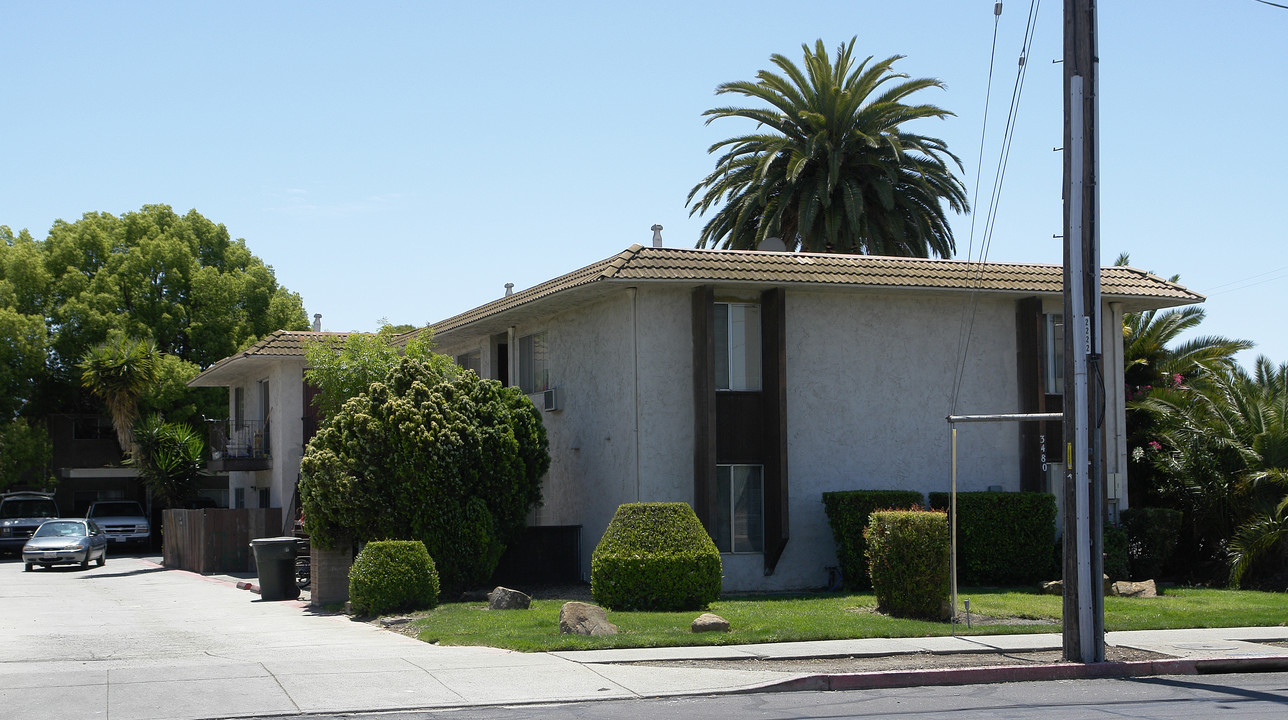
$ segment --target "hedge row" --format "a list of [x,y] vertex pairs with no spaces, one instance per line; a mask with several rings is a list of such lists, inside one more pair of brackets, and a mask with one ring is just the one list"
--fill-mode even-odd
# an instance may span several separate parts
[[[1055,542],[1056,501],[1053,494],[1026,492],[967,492],[957,494],[957,570],[959,583],[965,585],[1004,586],[1028,585],[1057,577],[1058,573],[1052,548]],[[929,493],[930,507],[947,511],[952,499],[948,492]]]
[[888,509],[904,509],[921,506],[924,500],[920,492],[896,490],[854,490],[823,493],[824,507],[832,529],[845,588],[853,591],[870,589],[872,585],[865,553],[867,546],[864,534],[873,511]]

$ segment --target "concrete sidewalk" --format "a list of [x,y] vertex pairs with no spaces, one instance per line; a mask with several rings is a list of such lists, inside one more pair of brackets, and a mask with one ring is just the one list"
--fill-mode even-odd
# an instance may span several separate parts
[[794,658],[1059,649],[1059,634],[859,640],[716,647],[593,651],[526,654],[487,648],[433,646],[341,616],[315,613],[299,602],[266,602],[224,580],[162,569],[144,559],[114,558],[102,569],[22,573],[20,563],[0,563],[0,716],[17,719],[109,717],[115,720],[158,718],[200,718],[442,708],[800,689],[828,689],[1040,679],[1023,673],[1043,672],[1042,677],[1069,677],[1103,667],[1133,674],[1200,672],[1204,662],[1277,663],[1288,670],[1288,650],[1257,643],[1288,640],[1288,627],[1111,633],[1106,642],[1155,651],[1177,659],[1170,664],[1068,665],[818,676],[810,673],[655,666],[638,663],[693,658]]

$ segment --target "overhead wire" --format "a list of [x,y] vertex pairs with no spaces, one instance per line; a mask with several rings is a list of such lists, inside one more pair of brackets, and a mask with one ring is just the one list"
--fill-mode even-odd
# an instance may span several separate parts
[[[983,274],[995,226],[1010,150],[1013,140],[1023,88],[1035,33],[1037,16],[1040,9],[1040,0],[1031,0],[1013,89],[1001,145],[980,246],[980,252],[978,261],[973,259],[975,224],[972,216],[971,231],[967,261],[977,263],[970,281],[971,290],[967,303],[963,308],[962,319],[959,328],[957,360],[949,414],[955,416],[965,373],[966,362],[979,302]],[[994,47],[996,43],[997,23],[995,19]],[[993,62],[990,58],[990,89]],[[981,142],[981,167],[984,141],[982,137]],[[986,112],[984,133],[986,133],[987,117]],[[995,11],[995,18],[999,17],[1001,12]],[[978,173],[977,169],[977,190],[978,194]]]

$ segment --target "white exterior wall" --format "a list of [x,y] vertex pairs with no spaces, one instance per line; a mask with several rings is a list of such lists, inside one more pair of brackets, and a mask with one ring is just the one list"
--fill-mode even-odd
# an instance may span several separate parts
[[[725,590],[776,590],[825,586],[829,567],[837,565],[834,542],[822,503],[823,492],[862,489],[906,489],[925,493],[949,490],[951,474],[949,416],[963,298],[954,296],[788,289],[786,296],[786,361],[789,510],[789,541],[773,576],[764,577],[761,555],[724,556]],[[961,414],[1016,412],[1018,405],[1014,300],[982,299],[978,307],[957,410]],[[997,484],[1009,491],[1019,490],[1019,441],[1015,424],[976,424],[959,428],[958,490],[985,490]]]
[[[229,388],[229,419],[234,418],[233,398],[235,387],[240,386],[245,394],[245,420],[252,421],[264,416],[260,406],[259,382],[265,380],[269,382],[268,430],[269,434],[270,469],[259,471],[229,471],[229,504],[233,505],[236,489],[244,488],[247,508],[259,507],[258,492],[262,487],[270,490],[269,507],[288,507],[293,499],[303,448],[303,358],[284,358],[268,367],[250,371]],[[284,530],[289,530],[294,519],[283,517]]]
[[[787,430],[790,539],[773,575],[764,577],[762,554],[726,554],[722,556],[727,593],[824,587],[836,562],[834,542],[821,501],[823,492],[859,489],[910,489],[924,493],[950,490],[951,436],[947,414],[1013,413],[1019,410],[1015,297],[979,299],[957,407],[950,407],[965,296],[788,288],[786,295]],[[543,330],[548,333],[550,380],[559,395],[560,411],[543,413],[553,463],[543,486],[544,506],[529,519],[533,525],[581,525],[582,575],[589,580],[591,554],[618,504],[639,501],[693,501],[694,419],[692,370],[691,287],[659,285],[630,288],[578,308],[514,326],[514,339]],[[1020,490],[1020,445],[1016,423],[958,425],[958,491]],[[1126,472],[1121,444],[1121,377],[1107,382],[1108,472]],[[1105,369],[1121,368],[1122,349],[1121,314],[1105,308]],[[481,348],[487,375],[488,338],[461,336],[435,349],[450,356]]]

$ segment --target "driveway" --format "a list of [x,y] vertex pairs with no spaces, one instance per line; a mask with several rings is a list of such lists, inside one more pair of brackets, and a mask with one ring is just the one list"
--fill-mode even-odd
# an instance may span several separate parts
[[113,720],[214,717],[444,707],[653,696],[749,687],[791,675],[774,673],[587,665],[544,653],[526,654],[494,649],[434,646],[342,616],[315,613],[299,602],[267,602],[229,583],[186,572],[167,570],[143,557],[110,557],[105,567],[82,570],[76,567],[23,572],[20,561],[0,560],[0,717],[29,720],[101,717]]

